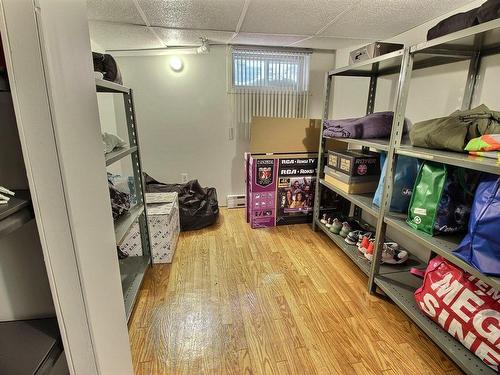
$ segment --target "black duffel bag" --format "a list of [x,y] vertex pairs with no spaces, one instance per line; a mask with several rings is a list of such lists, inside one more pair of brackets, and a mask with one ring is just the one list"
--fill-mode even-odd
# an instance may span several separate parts
[[104,79],[118,84],[123,84],[122,79],[121,73],[117,64],[115,60],[111,55],[92,52],[93,58],[94,71],[99,72],[103,74]]
[[216,189],[214,188],[203,188],[196,179],[184,184],[166,184],[159,182],[145,173],[146,192],[150,193],[161,192],[178,192],[180,220],[181,231],[197,230],[214,224],[217,220],[219,214],[219,210]]
[[477,16],[479,8],[475,8],[467,12],[459,13],[449,17],[443,20],[429,30],[427,36],[427,40],[431,40],[454,32],[474,26],[480,24]]
[[478,21],[480,23],[484,23],[496,19],[500,17],[500,0],[488,0],[479,7],[477,15]]

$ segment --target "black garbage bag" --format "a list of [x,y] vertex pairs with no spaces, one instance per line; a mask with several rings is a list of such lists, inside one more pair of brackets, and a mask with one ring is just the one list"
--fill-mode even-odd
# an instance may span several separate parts
[[145,173],[146,192],[178,192],[181,231],[197,230],[214,224],[217,220],[219,214],[219,210],[216,189],[214,188],[203,188],[196,179],[184,184],[166,184],[159,182]]

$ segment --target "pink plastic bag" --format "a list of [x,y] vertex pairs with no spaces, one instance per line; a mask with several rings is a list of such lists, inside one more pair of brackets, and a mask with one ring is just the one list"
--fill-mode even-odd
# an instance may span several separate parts
[[426,270],[422,287],[415,292],[415,298],[420,309],[428,316],[478,357],[487,365],[498,372],[500,361],[500,293],[479,279],[469,274],[439,256],[431,260]]

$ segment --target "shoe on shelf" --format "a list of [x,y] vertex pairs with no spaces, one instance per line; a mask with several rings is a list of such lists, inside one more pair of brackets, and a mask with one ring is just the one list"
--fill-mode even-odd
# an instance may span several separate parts
[[321,219],[320,220],[321,223],[326,225],[328,221],[327,214],[323,214]]
[[334,219],[333,220],[330,229],[331,232],[338,235],[342,228],[342,223],[336,218]]
[[344,222],[340,231],[339,234],[341,237],[346,238],[350,232],[351,232],[352,228],[349,223],[345,222]]
[[327,228],[330,228],[332,224],[332,220],[331,218],[327,218],[327,221],[325,225]]
[[370,246],[370,243],[373,243],[374,239],[372,237],[372,233],[370,232],[364,234],[358,246],[358,250],[364,254],[365,254]]
[[347,243],[351,245],[358,245],[358,242],[360,245],[360,242],[365,231],[361,230],[354,230],[356,231],[352,231],[346,236],[345,241]]
[[[382,252],[381,263],[390,264],[402,264],[408,260],[408,252],[404,250],[400,250],[398,244],[394,242],[390,242],[388,243],[384,243]],[[373,252],[369,253],[368,250],[365,254],[365,257],[371,262],[373,258]]]

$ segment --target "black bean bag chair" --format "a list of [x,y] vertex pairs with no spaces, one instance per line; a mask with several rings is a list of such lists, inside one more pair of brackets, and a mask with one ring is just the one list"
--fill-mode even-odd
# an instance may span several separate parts
[[181,231],[197,230],[214,224],[218,219],[219,211],[216,188],[203,188],[196,179],[184,184],[166,184],[159,182],[150,176],[144,173],[146,192],[150,193],[161,192],[178,192],[180,220]]

